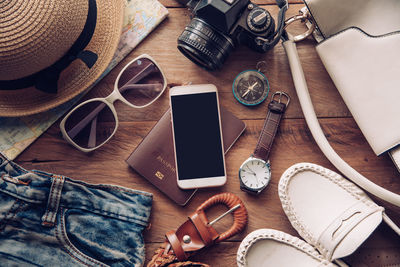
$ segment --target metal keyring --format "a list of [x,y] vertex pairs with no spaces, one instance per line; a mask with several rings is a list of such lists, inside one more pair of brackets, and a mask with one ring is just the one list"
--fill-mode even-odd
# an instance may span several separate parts
[[297,35],[293,37],[294,42],[298,42],[303,40],[312,34],[316,28],[316,24],[313,21],[311,15],[308,10],[306,12],[302,12],[300,9],[299,14],[300,15],[295,15],[289,18],[285,21],[285,24],[284,29],[285,29],[291,24],[296,21],[301,20],[302,22],[309,21],[311,25],[311,27],[305,32],[301,34]]
[[258,72],[264,73],[267,69],[267,63],[264,61],[260,61],[256,64],[256,68]]

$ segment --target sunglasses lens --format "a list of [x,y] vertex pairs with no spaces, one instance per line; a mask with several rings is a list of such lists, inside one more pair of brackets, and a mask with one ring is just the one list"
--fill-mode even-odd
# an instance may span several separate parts
[[74,143],[82,148],[88,149],[97,147],[105,142],[113,133],[116,127],[116,121],[113,113],[109,107],[104,103],[100,101],[93,101],[83,105],[70,114],[70,115],[65,122],[65,132]]
[[139,107],[144,106],[148,104],[152,101],[159,97],[163,92],[164,86],[165,86],[163,77],[160,70],[158,68],[152,61],[146,58],[142,58],[130,64],[122,73],[118,81],[117,85],[123,97],[130,103],[134,105]]

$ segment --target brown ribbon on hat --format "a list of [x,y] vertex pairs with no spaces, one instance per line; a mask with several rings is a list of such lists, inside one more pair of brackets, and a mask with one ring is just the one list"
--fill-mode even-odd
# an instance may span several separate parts
[[57,93],[58,87],[58,82],[61,72],[65,69],[76,59],[81,59],[89,69],[93,66],[97,60],[98,56],[96,53],[84,49],[89,43],[95,31],[97,18],[97,9],[96,0],[88,0],[89,3],[87,19],[81,34],[80,35],[68,51],[63,57],[50,66],[38,72],[28,76],[13,80],[0,80],[0,90],[15,90],[35,86],[37,89],[46,93]]

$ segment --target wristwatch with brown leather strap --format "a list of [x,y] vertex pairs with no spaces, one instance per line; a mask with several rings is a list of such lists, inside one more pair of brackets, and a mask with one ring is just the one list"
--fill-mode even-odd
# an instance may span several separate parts
[[[280,123],[282,117],[290,101],[289,95],[283,92],[277,92],[273,94],[272,99],[268,106],[268,113],[256,147],[253,155],[243,162],[239,170],[240,187],[243,191],[254,194],[259,194],[269,183],[271,176],[270,163],[268,159],[271,148]],[[286,103],[282,102],[282,98],[286,98]]]

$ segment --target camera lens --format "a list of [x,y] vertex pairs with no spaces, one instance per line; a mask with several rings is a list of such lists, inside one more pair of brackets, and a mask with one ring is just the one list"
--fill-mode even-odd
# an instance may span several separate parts
[[198,65],[209,70],[215,70],[220,68],[234,47],[233,41],[229,37],[215,29],[210,25],[204,21],[198,18],[193,18],[189,25],[185,29],[178,39],[178,49],[188,58]]

